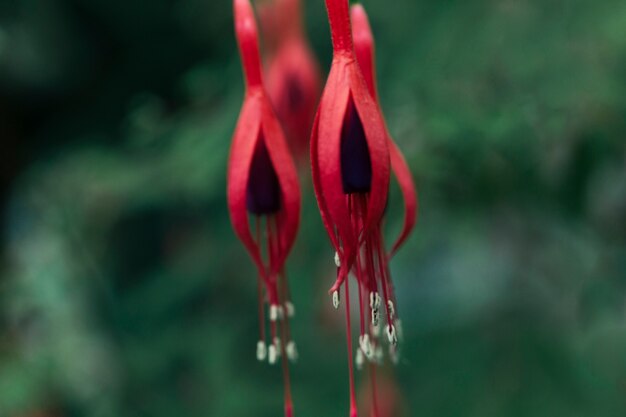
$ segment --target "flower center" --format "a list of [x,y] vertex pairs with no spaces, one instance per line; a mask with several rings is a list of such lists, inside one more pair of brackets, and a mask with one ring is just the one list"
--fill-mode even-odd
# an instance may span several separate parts
[[247,190],[247,198],[246,203],[248,211],[254,214],[259,215],[270,214],[278,212],[281,204],[280,199],[280,186],[277,175],[270,158],[262,131],[255,148],[248,181]]
[[352,96],[350,96],[342,128],[341,137],[341,167],[343,188],[344,194],[363,193],[370,191],[372,180],[372,168],[368,146],[363,126],[355,106]]

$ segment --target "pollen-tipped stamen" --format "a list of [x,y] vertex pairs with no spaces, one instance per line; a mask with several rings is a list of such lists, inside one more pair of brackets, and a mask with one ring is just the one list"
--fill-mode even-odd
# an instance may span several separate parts
[[[258,277],[258,307],[259,329],[260,333],[259,340],[257,343],[257,359],[260,361],[264,361],[267,356],[266,336],[265,325],[265,312],[264,289],[264,283],[261,277]],[[255,220],[255,227],[257,242],[260,242],[261,238],[260,218],[256,215]]]

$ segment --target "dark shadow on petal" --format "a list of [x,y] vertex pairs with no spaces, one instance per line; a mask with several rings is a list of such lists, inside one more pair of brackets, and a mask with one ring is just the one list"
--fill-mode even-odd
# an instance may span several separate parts
[[277,175],[270,158],[262,131],[261,130],[259,139],[255,148],[250,170],[247,188],[247,208],[249,212],[258,215],[277,213],[280,209],[280,186]]
[[287,78],[286,83],[287,83],[287,87],[286,91],[287,95],[287,102],[289,107],[292,111],[296,111],[300,109],[304,103],[305,99],[305,95],[304,90],[298,77],[294,74],[290,74]]
[[341,167],[343,187],[344,193],[348,194],[355,193],[364,193],[370,191],[372,180],[372,169],[370,156],[367,142],[363,126],[355,106],[352,96],[350,96],[342,128],[341,137]]

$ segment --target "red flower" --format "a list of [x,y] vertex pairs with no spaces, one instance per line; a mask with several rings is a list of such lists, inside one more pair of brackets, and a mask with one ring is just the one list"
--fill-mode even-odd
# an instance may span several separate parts
[[[271,364],[281,355],[285,380],[285,412],[287,416],[292,416],[292,408],[286,357],[296,358],[295,346],[291,340],[287,320],[281,320],[284,311],[290,317],[293,311],[284,270],[285,261],[293,245],[299,224],[300,212],[300,193],[296,170],[280,125],[275,115],[263,85],[255,19],[249,0],[234,0],[235,28],[246,80],[245,98],[234,135],[229,159],[227,192],[231,220],[236,233],[248,251],[258,269],[259,291],[259,314],[261,335],[256,354],[261,361],[266,358],[263,288],[266,292],[269,303],[271,341],[267,355]],[[250,225],[251,220],[255,224],[252,232]]]
[[314,186],[323,221],[336,252],[337,278],[331,289],[334,305],[338,307],[340,286],[344,282],[346,305],[348,350],[349,354],[351,407],[350,412],[352,417],[357,415],[352,364],[348,275],[352,272],[357,278],[360,324],[359,348],[357,352],[357,365],[361,366],[365,358],[375,363],[382,358],[382,347],[378,340],[380,327],[381,291],[383,296],[387,322],[386,333],[394,354],[397,341],[395,318],[395,301],[381,231],[381,221],[387,203],[390,168],[389,141],[386,127],[377,104],[370,92],[357,62],[353,47],[348,0],[326,0],[333,41],[334,56],[331,69],[314,124],[311,141],[311,154]]
[[[409,236],[416,222],[417,210],[418,205],[415,187],[411,172],[402,153],[394,141],[386,128],[392,171],[397,180],[404,199],[404,221],[403,228],[392,247],[390,256],[395,254]],[[353,27],[354,47],[358,62],[372,96],[380,108],[376,80],[374,41],[367,14],[362,5],[357,4],[351,7],[351,15]]]
[[306,41],[302,23],[300,0],[275,0],[264,5],[262,16],[262,27],[267,46],[266,73],[268,94],[273,104],[278,116],[284,127],[292,150],[298,158],[304,158],[308,153],[308,147],[311,128],[320,92],[320,77],[318,65]]
[[[371,95],[376,102],[382,116],[382,112],[377,93],[374,46],[374,41],[368,18],[363,6],[358,4],[351,7],[351,15],[353,26],[354,47],[357,59],[369,89]],[[393,245],[389,257],[391,257],[405,241],[415,225],[417,209],[417,197],[412,176],[407,164],[401,152],[391,137],[385,124],[385,131],[388,143],[392,170],[400,186],[404,201],[405,212],[403,229]],[[371,415],[379,417],[385,415],[392,415],[391,411],[394,404],[391,384],[386,385],[376,381],[376,373],[373,365],[370,365],[371,409]],[[395,309],[396,300],[393,287],[389,280],[386,293],[383,285],[384,296],[387,300],[387,314],[388,322],[393,322],[395,329],[388,327],[388,337],[392,337],[389,332],[390,328],[401,336],[401,324]],[[374,350],[374,359],[380,359],[379,342],[377,336],[374,331],[370,336],[372,341],[366,341],[372,346],[368,347]],[[357,365],[363,364],[366,353],[362,347],[361,352],[357,351]],[[394,362],[398,360],[398,353],[394,344],[390,349],[391,358]],[[389,279],[389,268],[385,268],[384,272]]]

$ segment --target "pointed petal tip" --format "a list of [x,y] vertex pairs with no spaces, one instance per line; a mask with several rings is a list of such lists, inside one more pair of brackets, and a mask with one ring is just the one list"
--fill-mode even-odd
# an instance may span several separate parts
[[258,34],[254,12],[249,0],[233,0],[235,27],[235,31],[241,55],[244,71],[248,86],[253,86],[261,84],[261,67],[258,38]]

